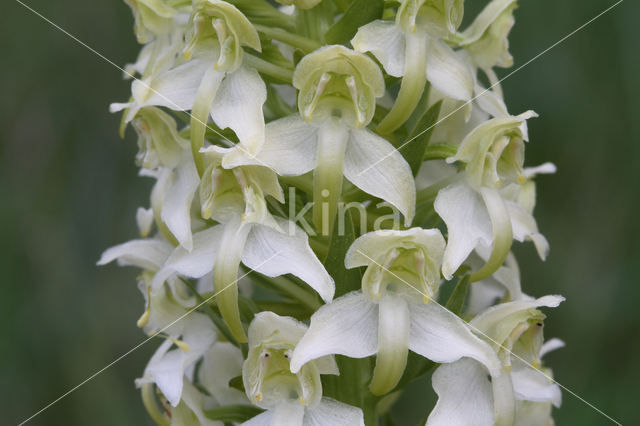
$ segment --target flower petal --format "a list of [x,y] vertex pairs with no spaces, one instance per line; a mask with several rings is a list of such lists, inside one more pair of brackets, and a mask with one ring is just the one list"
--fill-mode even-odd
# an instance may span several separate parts
[[552,402],[555,407],[560,407],[562,399],[561,391],[558,385],[554,383],[539,370],[535,370],[529,367],[525,367],[514,371],[511,374],[515,396],[517,400],[523,400],[541,402]]
[[426,423],[427,426],[446,426],[450,425],[463,426],[490,426],[494,425],[493,401],[491,384],[487,378],[486,372],[481,365],[471,359],[462,359],[454,363],[441,365],[434,373],[432,377],[432,385],[438,396],[438,400]]
[[[504,341],[508,336],[503,333],[510,333],[513,329],[515,325],[510,326],[504,322],[510,317],[519,312],[540,307],[557,307],[561,302],[565,300],[564,297],[556,295],[549,295],[533,300],[520,300],[511,302],[503,303],[488,309],[474,318],[470,323],[471,326],[489,335],[498,342]],[[497,336],[491,331],[495,329],[503,331]],[[514,321],[520,322],[521,318],[516,315]]]
[[155,239],[138,239],[114,246],[104,251],[97,265],[104,265],[117,259],[120,266],[134,266],[151,271],[156,271],[161,268],[171,251],[172,247],[168,242]]
[[194,164],[192,155],[190,151],[184,151],[182,158],[176,169],[174,169],[170,178],[171,180],[162,200],[162,206],[161,217],[173,235],[180,243],[184,247],[188,250],[193,248],[191,225],[191,204],[200,180]]
[[432,40],[429,46],[427,65],[427,78],[432,85],[446,96],[454,99],[467,101],[472,98],[474,86],[474,78],[469,67],[460,56],[449,47],[445,42],[438,40]]
[[533,241],[539,256],[543,261],[546,257],[549,250],[549,245],[545,237],[539,233],[535,219],[530,213],[517,203],[511,202],[505,202],[510,217],[513,231],[513,238],[521,242],[522,242],[528,239]]
[[326,271],[309,246],[307,234],[292,222],[282,219],[276,219],[281,230],[280,232],[268,226],[255,225],[248,237],[242,258],[242,262],[248,267],[268,276],[273,277],[290,273],[303,280],[311,287],[327,302],[331,301],[334,295],[335,287],[333,280]]
[[411,223],[415,212],[415,199],[416,195],[415,184],[410,167],[399,152],[385,139],[366,129],[353,129],[347,146],[344,163],[344,176],[357,187],[370,194],[385,200],[394,206],[404,215],[407,226]]
[[391,21],[376,20],[359,28],[351,43],[356,51],[363,52],[371,52],[380,62],[387,73],[395,77],[400,77],[404,74],[405,52],[405,36],[395,23]]
[[434,208],[447,225],[448,235],[448,242],[445,250],[442,271],[445,279],[451,279],[452,275],[465,260],[477,245],[491,246],[492,240],[492,227],[486,207],[480,195],[469,186],[463,183],[457,183],[441,190],[436,197]]
[[193,278],[199,278],[211,272],[215,261],[223,231],[223,225],[217,225],[202,231],[198,232],[193,235],[193,247],[191,251],[187,251],[185,248],[180,246],[176,248],[166,261],[165,267],[182,275]]
[[280,175],[301,175],[308,172],[314,168],[316,163],[317,139],[318,127],[309,124],[296,114],[269,123],[266,127],[265,136],[265,143],[257,157],[257,159],[271,167]]
[[242,365],[243,359],[242,354],[238,348],[228,342],[216,342],[204,355],[203,362],[199,370],[199,380],[202,385],[216,401],[219,405],[245,404],[249,402],[245,394],[239,390],[229,386],[229,382],[232,378],[242,375]]
[[433,253],[435,258],[437,253],[442,253],[445,246],[444,240],[439,230],[435,229],[426,229],[415,227],[410,229],[401,231],[395,230],[383,230],[373,231],[365,234],[356,239],[349,248],[345,257],[345,267],[352,268],[369,265],[373,261],[370,259],[378,259],[390,250],[393,246],[403,246],[413,245],[424,248],[427,253]]
[[214,66],[210,59],[195,59],[178,66],[161,74],[149,81],[135,80],[132,84],[132,88],[133,96],[138,108],[150,105],[163,106],[175,110],[188,110],[192,108],[197,91],[203,76],[208,67]]
[[413,303],[409,305],[411,316],[411,327],[409,341],[409,349],[433,361],[441,363],[448,363],[456,361],[463,357],[472,358],[485,365],[493,376],[498,375],[500,370],[500,362],[492,348],[485,342],[473,334],[467,324],[454,314],[434,302],[425,304],[421,303]]
[[291,361],[291,371],[297,373],[306,362],[331,354],[339,354],[354,358],[363,358],[375,354],[378,347],[377,331],[378,327],[378,313],[377,306],[365,298],[361,292],[351,292],[322,307],[312,315],[309,329],[295,348]]
[[213,119],[220,128],[231,128],[236,134],[240,142],[240,146],[249,153],[255,155],[263,144],[265,128],[262,106],[266,100],[266,86],[256,70],[252,68],[242,67],[233,72],[227,73],[220,86],[211,106],[211,115]]
[[301,426],[304,424],[303,420],[305,413],[305,406],[296,400],[290,400],[278,404],[273,411],[273,416],[271,421],[271,425],[294,426]]
[[303,426],[342,426],[346,425],[353,426],[364,426],[364,419],[363,414],[360,408],[354,407],[324,396],[318,406],[312,408],[308,408],[305,413]]

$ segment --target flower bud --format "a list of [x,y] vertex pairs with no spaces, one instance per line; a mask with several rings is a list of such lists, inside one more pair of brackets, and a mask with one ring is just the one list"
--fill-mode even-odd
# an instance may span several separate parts
[[381,71],[374,61],[365,55],[342,46],[334,45],[321,48],[303,58],[296,68],[293,78],[293,85],[299,90],[298,101],[298,107],[301,115],[307,122],[322,120],[331,117],[337,117],[353,127],[364,127],[372,120],[375,109],[376,99],[384,94],[384,82]]

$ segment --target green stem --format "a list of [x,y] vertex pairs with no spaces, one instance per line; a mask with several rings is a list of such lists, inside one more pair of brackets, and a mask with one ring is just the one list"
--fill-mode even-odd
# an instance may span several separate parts
[[260,73],[273,78],[281,82],[291,84],[293,76],[293,70],[279,66],[244,51],[244,60],[245,64],[256,69]]
[[400,89],[394,105],[385,118],[381,121],[376,130],[381,134],[387,134],[391,133],[402,125],[410,116],[420,100],[426,84],[426,55],[428,39],[426,35],[420,32],[406,34],[405,63],[404,75],[402,80]]
[[320,43],[314,40],[282,29],[260,25],[254,25],[257,31],[258,31],[271,39],[279,41],[299,49],[306,54],[314,51],[322,46]]

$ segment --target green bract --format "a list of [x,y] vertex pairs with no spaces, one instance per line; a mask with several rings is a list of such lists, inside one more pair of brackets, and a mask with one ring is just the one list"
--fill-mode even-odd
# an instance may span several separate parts
[[219,45],[219,56],[215,65],[216,70],[222,72],[230,72],[236,70],[242,63],[242,46],[247,46],[259,51],[261,47],[259,37],[257,32],[249,20],[234,6],[226,2],[218,0],[195,0],[191,19],[192,25],[187,36],[187,46],[184,51],[185,57],[190,57],[193,50],[206,49],[212,40]]
[[366,126],[371,120],[375,111],[376,98],[381,96],[384,92],[384,83],[382,74],[375,62],[363,54],[338,45],[322,47],[303,58],[297,66],[293,78],[293,86],[299,89],[298,100],[298,108],[304,120],[320,122],[329,117],[337,117],[354,127],[358,128]]
[[453,34],[462,22],[464,10],[464,0],[404,0],[398,10],[396,17],[396,22],[404,31],[413,33],[419,30],[427,33],[435,37],[445,37]]

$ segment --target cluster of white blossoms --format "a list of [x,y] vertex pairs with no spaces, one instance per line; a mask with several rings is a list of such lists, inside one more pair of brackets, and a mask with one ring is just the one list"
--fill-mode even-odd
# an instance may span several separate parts
[[133,77],[131,98],[110,108],[123,113],[122,133],[130,123],[138,134],[140,175],[155,179],[148,208],[139,208],[136,217],[141,237],[106,250],[98,264],[113,262],[140,268],[138,284],[146,306],[136,325],[162,342],[137,381],[148,414],[160,425],[377,425],[410,382],[429,375],[438,403],[423,410],[427,425],[550,425],[552,407],[561,405],[560,390],[540,358],[563,343],[555,338],[544,343],[542,308],[559,306],[562,296],[530,297],[521,290],[518,266],[511,249],[513,241],[531,241],[543,260],[549,248],[532,215],[535,202],[535,174],[555,172],[552,163],[525,169],[524,152],[528,139],[527,120],[537,115],[530,110],[513,116],[507,109],[494,68],[512,66],[507,37],[514,22],[515,0],[491,0],[463,31],[463,0],[277,0],[125,0],[134,13],[136,37],[143,46],[136,62],[127,67],[127,76]]

